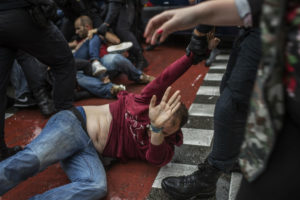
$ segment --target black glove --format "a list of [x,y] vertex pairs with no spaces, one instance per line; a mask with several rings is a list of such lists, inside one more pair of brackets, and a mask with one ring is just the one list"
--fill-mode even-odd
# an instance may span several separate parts
[[98,34],[99,34],[103,36],[105,36],[106,33],[108,29],[108,25],[104,23],[103,22],[100,26],[100,28],[99,26],[97,30]]
[[207,59],[209,56],[209,52],[207,38],[206,36],[198,36],[193,33],[189,44],[186,49],[186,55],[189,56],[193,53],[193,57],[192,64],[197,64],[203,60]]

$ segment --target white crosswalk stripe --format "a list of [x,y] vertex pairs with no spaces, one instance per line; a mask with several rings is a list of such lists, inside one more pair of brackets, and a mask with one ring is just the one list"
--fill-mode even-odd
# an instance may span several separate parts
[[219,73],[207,73],[204,79],[204,81],[221,81],[223,76],[223,74]]
[[189,114],[190,116],[207,117],[213,117],[215,106],[214,104],[199,104],[193,103],[190,108],[189,110]]
[[183,144],[188,145],[192,145],[205,146],[209,147],[211,144],[211,143],[213,136],[213,130],[198,129],[190,128],[182,128],[182,130],[184,138]]
[[197,92],[197,95],[201,95],[214,96],[218,96],[220,95],[220,91],[218,86],[201,86]]

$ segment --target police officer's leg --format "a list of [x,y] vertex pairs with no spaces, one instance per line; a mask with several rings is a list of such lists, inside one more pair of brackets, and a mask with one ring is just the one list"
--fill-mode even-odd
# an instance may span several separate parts
[[7,13],[7,24],[6,30],[11,34],[8,38],[7,43],[27,52],[43,63],[51,67],[55,78],[54,89],[54,96],[55,106],[57,110],[70,108],[72,106],[73,92],[75,85],[75,77],[76,71],[74,65],[74,61],[73,56],[67,42],[62,34],[54,24],[50,24],[45,28],[40,28],[35,24],[33,22],[30,16],[25,9],[18,9]]
[[0,151],[0,161],[11,155],[15,153],[22,148],[18,147],[12,148],[11,149],[7,148],[7,146],[5,142],[4,131],[5,119],[6,99],[6,89],[9,81],[12,64],[14,59],[15,51],[11,49],[10,49],[0,46]]

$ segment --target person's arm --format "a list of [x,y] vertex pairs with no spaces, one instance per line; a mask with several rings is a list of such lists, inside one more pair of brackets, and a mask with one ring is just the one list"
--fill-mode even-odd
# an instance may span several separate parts
[[161,99],[163,95],[167,88],[189,69],[192,64],[192,56],[188,57],[185,55],[171,64],[166,68],[163,71],[160,75],[148,84],[145,86],[140,95],[136,95],[136,101],[142,102],[145,103],[149,103],[153,95],[156,95],[158,103]]
[[157,100],[155,95],[152,96],[149,107],[149,118],[151,123],[150,126],[150,132],[151,132],[149,148],[146,153],[146,157],[147,161],[158,166],[162,166],[166,164],[171,160],[174,153],[174,147],[165,141],[165,137],[169,135],[163,134],[163,128],[170,118],[172,118],[178,109],[180,105],[180,91],[176,91],[170,98],[168,101],[168,97],[172,87],[168,87],[162,98],[161,102],[156,106],[156,100]]
[[123,0],[110,0],[108,4],[108,11],[105,18],[104,22],[97,28],[98,34],[100,34],[104,36],[107,31],[109,26],[115,21],[118,15],[119,14],[123,4]]
[[168,35],[176,31],[188,29],[192,28],[199,24],[218,26],[242,26],[243,22],[239,15],[236,5],[235,0],[213,0],[200,3],[194,6],[166,11],[152,18],[149,22],[146,27],[144,36],[146,37],[146,41],[152,44],[156,44],[159,34],[160,36],[160,42],[164,41]]

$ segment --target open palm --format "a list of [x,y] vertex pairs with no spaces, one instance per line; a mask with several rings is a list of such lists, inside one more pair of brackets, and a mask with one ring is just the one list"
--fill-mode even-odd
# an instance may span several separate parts
[[179,95],[180,91],[178,90],[172,95],[168,101],[167,101],[169,94],[171,90],[171,87],[168,87],[164,94],[160,103],[159,104],[155,106],[156,102],[156,96],[154,95],[152,96],[149,107],[149,117],[151,122],[153,126],[161,128],[174,114],[178,109],[180,105],[180,100],[181,96]]

